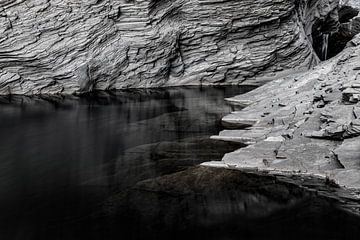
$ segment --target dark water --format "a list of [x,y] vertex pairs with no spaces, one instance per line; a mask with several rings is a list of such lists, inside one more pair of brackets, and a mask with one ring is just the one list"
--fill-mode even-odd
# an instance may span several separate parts
[[152,90],[133,90],[94,94],[80,97],[44,97],[32,98],[11,96],[0,98],[0,240],[85,239],[357,239],[360,233],[360,218],[342,209],[333,201],[320,196],[315,192],[306,190],[271,177],[262,177],[229,170],[192,167],[202,162],[221,159],[224,154],[242,146],[234,144],[210,141],[209,136],[217,133],[222,129],[219,119],[236,108],[226,104],[223,99],[251,89],[243,87],[194,88],[195,87]]
[[[250,90],[244,87],[195,88],[191,87],[154,90],[133,90],[108,93],[99,93],[81,97],[56,98],[52,97],[32,98],[12,96],[0,99],[0,221],[0,239],[61,239],[68,239],[73,236],[67,236],[67,226],[73,222],[77,222],[100,210],[104,201],[115,191],[130,186],[140,180],[176,171],[203,161],[220,158],[223,153],[237,148],[225,146],[223,151],[216,151],[205,156],[201,155],[201,147],[209,147],[204,139],[220,130],[219,118],[234,109],[224,103],[224,98]],[[153,162],[161,156],[154,155],[158,151],[153,149],[160,143],[166,144],[165,148],[177,149],[166,163]],[[187,156],[181,156],[189,148]],[[184,160],[180,163],[171,160]]]

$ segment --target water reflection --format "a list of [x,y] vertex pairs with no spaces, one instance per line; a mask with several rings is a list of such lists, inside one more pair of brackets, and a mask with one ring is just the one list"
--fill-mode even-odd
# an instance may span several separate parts
[[200,162],[220,158],[222,154],[238,147],[229,145],[212,145],[207,140],[209,135],[217,133],[220,129],[219,118],[235,109],[225,104],[223,99],[251,89],[242,87],[192,88],[194,87],[151,90],[132,90],[107,93],[103,92],[80,97],[64,97],[44,96],[35,98],[14,96],[0,98],[0,201],[1,239],[47,239],[50,229],[58,231],[52,234],[52,239],[71,239],[75,236],[64,237],[68,231],[60,227],[66,223],[76,222],[101,209],[102,203],[114,191],[130,186],[140,180],[180,170]]
[[234,144],[210,141],[209,136],[221,130],[220,120],[222,116],[236,109],[224,103],[224,98],[249,90],[245,88],[229,87],[211,88],[175,88],[155,90],[134,90],[106,93],[102,92],[80,97],[63,97],[45,96],[33,98],[13,96],[0,98],[0,240],[97,239],[284,239],[357,239],[360,233],[360,218],[339,207],[336,201],[320,196],[316,192],[266,176],[259,176],[221,169],[212,169],[193,166],[204,161],[219,160],[224,154],[240,147]]
[[[358,239],[360,232],[360,217],[340,207],[338,202],[332,198],[325,197],[316,192],[285,181],[280,181],[278,177],[243,173],[236,170],[220,169],[200,167],[193,167],[181,172],[139,182],[132,188],[114,195],[108,202],[106,219],[113,219],[111,227],[103,229],[104,238],[116,239],[112,236],[121,236],[125,239],[253,239],[302,239]],[[307,179],[310,185],[315,186],[320,183],[318,179]],[[321,184],[321,188],[331,191],[331,187],[327,187]]]

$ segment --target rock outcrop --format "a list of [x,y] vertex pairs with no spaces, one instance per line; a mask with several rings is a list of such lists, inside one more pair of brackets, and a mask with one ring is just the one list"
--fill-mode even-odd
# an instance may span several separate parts
[[360,9],[360,4],[356,1],[342,0],[340,3],[338,10],[339,25],[336,31],[325,31],[326,34],[320,33],[319,37],[317,38],[317,42],[321,41],[319,45],[316,49],[318,53],[325,49],[323,43],[325,39],[328,43],[326,48],[327,52],[325,53],[326,57],[325,59],[321,55],[320,59],[325,60],[335,56],[339,53],[345,48],[347,44],[356,34],[360,33],[360,17],[359,13]]
[[343,6],[349,6],[355,8],[360,9],[360,2],[357,0],[340,0],[340,5]]
[[[229,99],[230,103],[246,106],[242,111],[235,112],[223,118],[224,122],[236,130],[228,130],[213,138],[246,143],[249,146],[225,155],[222,162],[212,162],[204,165],[255,171],[260,170],[272,174],[305,176],[306,175],[318,176],[326,182],[333,182],[344,188],[360,190],[360,151],[360,87],[359,83],[360,75],[360,36],[359,34],[339,56],[321,64],[307,73],[280,79],[267,84],[249,93]],[[359,197],[356,193],[354,196]]]
[[103,90],[136,87],[153,87],[181,85],[244,84],[260,84],[290,72],[307,69],[318,63],[318,58],[313,51],[311,33],[315,22],[323,22],[331,18],[336,25],[338,0],[284,0],[280,1],[266,0],[231,0],[227,1],[219,0],[90,0],[83,1],[65,0],[2,0],[0,6],[0,94],[68,94],[91,91],[95,89]]

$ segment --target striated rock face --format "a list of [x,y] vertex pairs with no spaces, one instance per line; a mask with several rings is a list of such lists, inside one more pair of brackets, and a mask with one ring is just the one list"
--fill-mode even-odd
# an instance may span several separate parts
[[0,0],[0,94],[45,94],[86,92],[95,89],[116,89],[132,87],[152,87],[182,85],[213,84],[261,84],[289,71],[307,69],[319,62],[311,46],[311,32],[314,23],[330,18],[337,22],[337,12],[338,0],[212,0],[30,0]]

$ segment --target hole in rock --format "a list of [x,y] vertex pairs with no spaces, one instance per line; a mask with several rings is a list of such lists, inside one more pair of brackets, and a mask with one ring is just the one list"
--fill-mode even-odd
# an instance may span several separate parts
[[317,21],[313,26],[312,30],[313,46],[315,51],[319,58],[323,61],[331,58],[335,56],[339,53],[345,48],[347,44],[359,31],[355,31],[353,24],[351,22],[354,17],[358,16],[359,10],[353,8],[349,6],[342,6],[338,11],[338,20],[334,18],[332,14],[329,14],[328,18],[323,21]]

